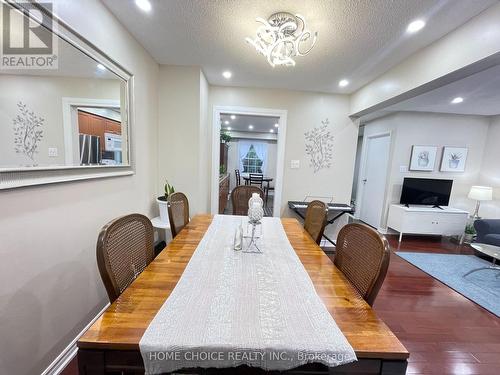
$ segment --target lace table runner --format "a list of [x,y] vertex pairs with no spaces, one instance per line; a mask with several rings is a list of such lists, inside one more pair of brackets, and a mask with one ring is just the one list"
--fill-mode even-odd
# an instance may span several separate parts
[[183,368],[218,368],[245,365],[257,367],[267,370],[286,370],[308,363],[321,363],[331,367],[355,361],[355,353],[338,327],[318,295],[305,269],[288,240],[279,218],[263,218],[262,223],[262,237],[259,244],[262,254],[233,251],[234,229],[246,218],[239,216],[216,215],[199,244],[176,286],[146,330],[140,342],[140,350],[144,361],[146,374],[156,374],[173,371]]

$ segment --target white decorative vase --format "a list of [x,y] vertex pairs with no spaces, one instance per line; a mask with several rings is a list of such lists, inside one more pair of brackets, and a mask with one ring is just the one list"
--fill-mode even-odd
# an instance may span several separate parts
[[167,224],[169,223],[169,219],[168,212],[166,197],[164,196],[162,196],[157,198],[157,202],[159,207],[160,217],[161,222]]
[[257,193],[253,193],[251,198],[249,199],[248,206],[248,213],[249,221],[253,223],[255,223],[260,222],[260,221],[264,215],[263,205],[263,201],[259,194]]

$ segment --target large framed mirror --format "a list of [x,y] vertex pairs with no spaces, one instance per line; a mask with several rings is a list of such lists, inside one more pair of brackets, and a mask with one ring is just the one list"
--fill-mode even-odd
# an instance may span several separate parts
[[0,72],[0,167],[0,190],[32,185],[134,174],[131,155],[132,101],[133,75],[54,16],[54,12],[47,4],[43,6],[30,2],[2,3],[3,39]]

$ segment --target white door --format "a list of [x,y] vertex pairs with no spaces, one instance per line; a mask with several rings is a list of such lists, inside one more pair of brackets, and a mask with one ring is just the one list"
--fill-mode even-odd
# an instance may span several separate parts
[[367,138],[365,162],[361,177],[362,191],[360,219],[364,222],[376,228],[380,227],[385,195],[390,149],[390,134]]

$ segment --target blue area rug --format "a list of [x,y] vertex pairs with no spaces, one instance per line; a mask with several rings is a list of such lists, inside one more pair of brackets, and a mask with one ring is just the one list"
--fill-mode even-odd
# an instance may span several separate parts
[[500,271],[490,270],[482,270],[463,277],[470,270],[490,265],[491,263],[472,255],[437,254],[404,252],[397,252],[396,254],[420,269],[448,286],[456,291],[494,314],[500,318],[500,277],[495,278]]

